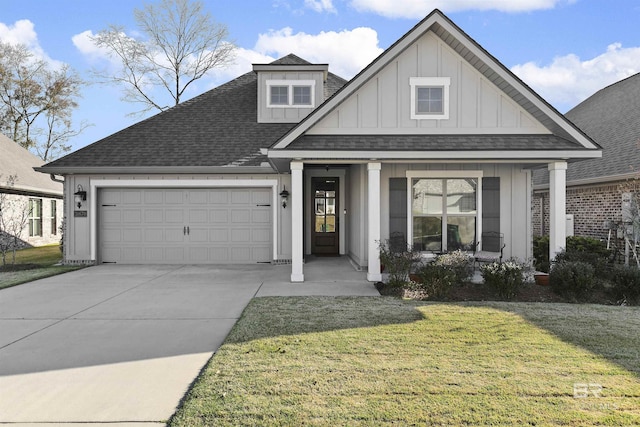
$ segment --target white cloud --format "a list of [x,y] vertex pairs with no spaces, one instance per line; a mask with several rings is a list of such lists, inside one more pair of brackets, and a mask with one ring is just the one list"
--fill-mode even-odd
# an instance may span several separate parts
[[34,24],[28,20],[18,20],[12,25],[7,25],[1,22],[0,23],[0,41],[14,45],[19,44],[25,45],[35,58],[43,60],[55,68],[61,67],[64,63],[52,59],[40,46]]
[[361,12],[372,12],[386,17],[395,18],[402,18],[421,19],[436,8],[440,9],[444,12],[453,12],[467,10],[495,10],[514,13],[545,9],[551,9],[560,4],[573,3],[578,0],[351,0],[351,6]]
[[254,50],[265,55],[274,54],[277,58],[292,53],[312,63],[328,63],[331,72],[348,79],[352,77],[379,55],[383,50],[378,44],[377,32],[371,28],[361,27],[350,30],[324,32],[314,35],[301,32],[294,34],[292,29],[287,27],[279,30],[273,30],[265,34],[260,34]]
[[305,0],[305,6],[319,13],[326,11],[326,12],[337,13],[337,11],[333,4],[332,0]]
[[574,106],[599,90],[615,82],[640,72],[640,47],[624,48],[618,43],[608,46],[607,51],[592,59],[584,60],[573,54],[557,57],[548,65],[541,65],[531,62],[514,66],[510,69],[544,98],[562,111]]

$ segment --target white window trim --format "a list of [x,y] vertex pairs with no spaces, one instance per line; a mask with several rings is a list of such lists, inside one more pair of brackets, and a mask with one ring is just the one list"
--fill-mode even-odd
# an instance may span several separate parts
[[[411,119],[420,120],[431,120],[436,119],[438,120],[449,119],[449,90],[451,81],[451,77],[410,77],[411,97]],[[443,87],[443,114],[421,113],[416,112],[416,95],[418,87]]]
[[[313,108],[315,105],[315,88],[316,84],[315,80],[266,80],[266,98],[267,108]],[[293,104],[293,87],[301,87],[303,86],[311,88],[311,104]],[[271,97],[270,92],[272,86],[284,86],[288,87],[288,104],[271,104]]]
[[408,242],[413,242],[413,216],[412,209],[413,191],[412,180],[421,178],[430,179],[470,178],[477,178],[476,197],[476,239],[481,236],[482,228],[482,185],[483,171],[479,170],[449,171],[421,171],[412,170],[406,171],[407,185],[407,230]]

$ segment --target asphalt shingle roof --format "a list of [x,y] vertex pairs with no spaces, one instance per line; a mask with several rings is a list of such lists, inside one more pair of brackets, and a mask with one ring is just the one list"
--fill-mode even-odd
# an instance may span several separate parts
[[[567,171],[567,182],[602,178],[640,172],[640,73],[602,89],[566,113],[566,117],[579,127],[603,148],[601,159],[593,159],[577,162],[570,165]],[[534,184],[548,184],[548,173],[544,171],[536,171],[534,175]]]
[[[257,123],[257,75],[253,72],[249,72],[227,83],[172,108],[140,122],[46,165],[49,168],[100,167],[224,166],[229,165],[256,166],[267,160],[265,155],[260,154],[260,148],[266,148],[293,127],[294,123]],[[327,86],[331,95],[347,81],[329,72]],[[309,63],[294,55],[289,55],[274,62],[280,65],[305,65]]]
[[370,150],[379,151],[457,151],[534,150],[578,150],[584,148],[577,144],[557,136],[548,134],[534,135],[406,135],[305,135],[297,139],[286,148],[290,150],[301,150],[366,151]]

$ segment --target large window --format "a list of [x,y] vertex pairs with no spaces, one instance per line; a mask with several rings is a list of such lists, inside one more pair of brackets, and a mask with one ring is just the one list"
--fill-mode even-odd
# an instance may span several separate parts
[[414,77],[410,78],[411,94],[411,118],[419,120],[426,119],[449,119],[449,94],[450,78],[446,77]]
[[288,108],[310,107],[314,107],[314,94],[315,80],[266,80],[268,94],[267,99],[267,107],[274,108],[279,108],[290,107]]
[[478,210],[478,185],[479,179],[475,177],[465,178],[425,178],[413,177],[411,181],[411,205],[412,241],[415,248],[422,251],[442,252],[460,249],[465,250],[472,250],[476,241]]
[[29,236],[32,237],[38,236],[42,236],[42,199],[31,198],[29,201],[29,215],[28,219],[29,223]]

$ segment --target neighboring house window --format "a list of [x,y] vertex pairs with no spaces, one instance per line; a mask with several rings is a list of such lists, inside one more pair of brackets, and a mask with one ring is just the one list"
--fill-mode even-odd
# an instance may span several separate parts
[[55,200],[51,200],[50,213],[50,215],[51,235],[57,235],[57,201]]
[[275,108],[292,107],[313,107],[314,103],[314,95],[315,81],[311,80],[269,80],[266,82],[268,91],[267,102],[267,107]]
[[479,187],[481,172],[464,172],[451,174],[439,172],[440,176],[411,171],[406,174],[409,179],[410,203],[408,207],[410,211],[409,215],[411,239],[414,247],[421,251],[442,252],[460,249],[472,252],[476,241],[479,214],[478,199],[482,191]]
[[411,118],[420,120],[427,119],[449,119],[449,94],[450,78],[446,77],[414,77],[410,78],[411,94]]
[[29,201],[29,236],[32,237],[38,236],[42,236],[42,199],[38,199],[30,198]]

